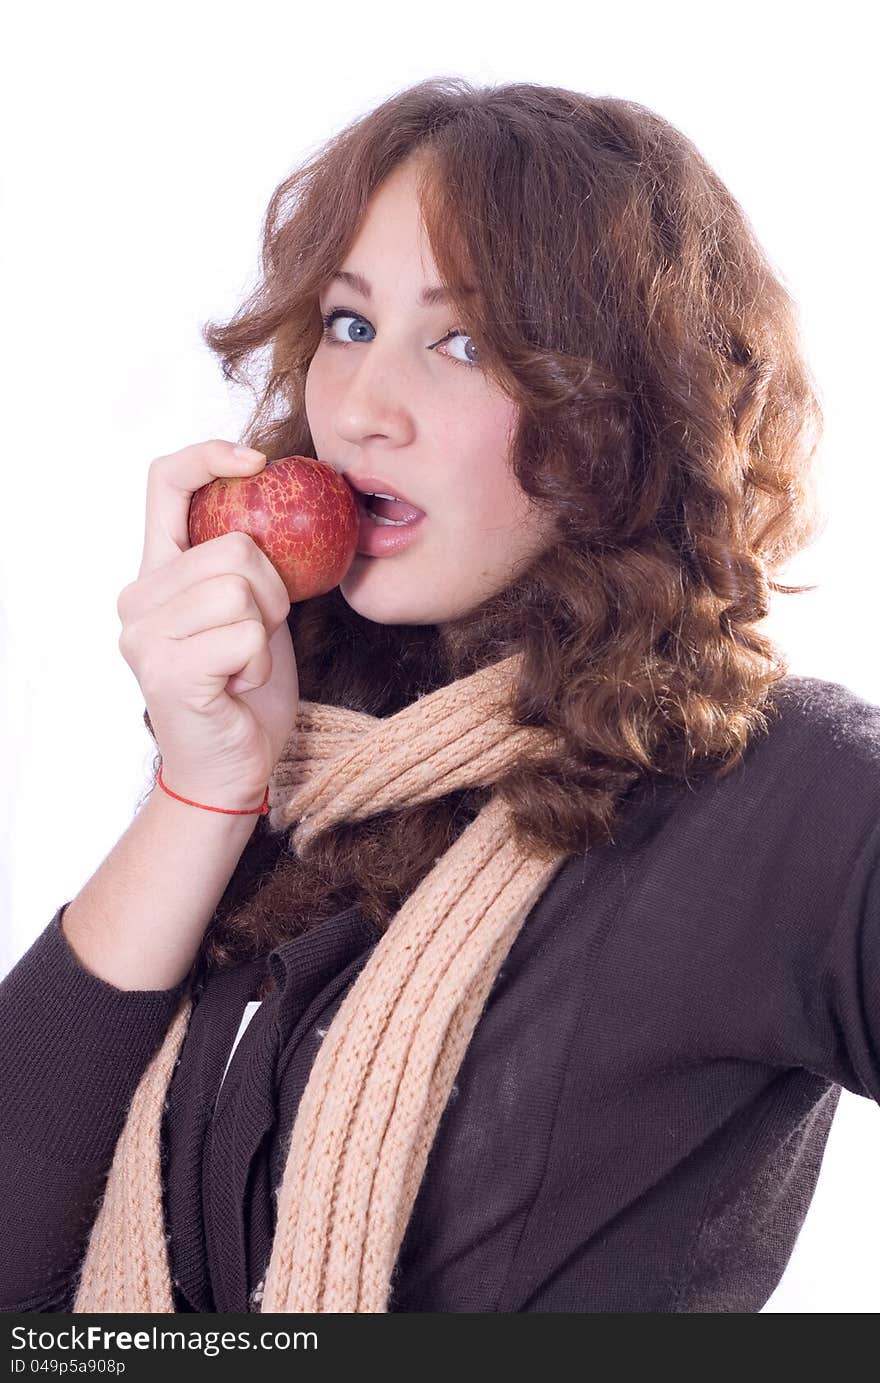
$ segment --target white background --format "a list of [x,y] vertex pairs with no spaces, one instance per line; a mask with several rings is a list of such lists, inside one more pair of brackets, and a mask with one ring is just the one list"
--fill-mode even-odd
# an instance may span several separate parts
[[[529,81],[633,99],[656,110],[692,137],[740,201],[801,309],[805,340],[827,413],[821,468],[829,523],[823,539],[791,566],[786,579],[821,583],[817,593],[778,598],[768,626],[790,658],[791,670],[838,681],[880,704],[876,606],[878,529],[876,224],[871,209],[878,133],[866,5],[739,4],[735,7],[560,4],[320,5],[151,2],[148,6],[33,4],[6,18],[1,92],[3,141],[3,476],[0,509],[3,683],[0,912],[0,974],[26,949],[61,904],[76,894],[128,825],[146,781],[152,743],[142,724],[141,690],[118,651],[117,595],[139,569],[146,470],[153,458],[209,436],[239,437],[250,401],[231,393],[198,333],[203,322],[231,315],[255,280],[261,219],[276,184],[325,138],[399,89],[428,76],[459,75],[478,82]],[[875,1105],[844,1090],[810,1212],[785,1275],[765,1311],[875,1313],[880,1306],[876,1245],[880,1240],[880,1116]]]

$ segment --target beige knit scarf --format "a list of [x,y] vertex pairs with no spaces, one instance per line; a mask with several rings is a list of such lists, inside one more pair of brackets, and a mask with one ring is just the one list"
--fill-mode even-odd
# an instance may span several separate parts
[[[393,916],[320,1044],[293,1126],[277,1203],[276,1226],[260,1310],[264,1312],[382,1312],[387,1311],[393,1270],[444,1106],[496,975],[529,912],[565,858],[542,859],[516,847],[507,808],[495,794]],[[332,824],[437,798],[459,788],[492,784],[511,764],[552,750],[557,740],[545,729],[516,727],[510,720],[510,697],[522,661],[520,653],[422,697],[387,719],[306,701],[270,782],[270,826],[277,830],[299,822],[291,836],[298,854],[312,837]],[[167,1089],[186,1031],[192,1002],[188,991],[134,1093],[84,1259],[74,1312],[173,1312],[160,1165],[161,1125]]]

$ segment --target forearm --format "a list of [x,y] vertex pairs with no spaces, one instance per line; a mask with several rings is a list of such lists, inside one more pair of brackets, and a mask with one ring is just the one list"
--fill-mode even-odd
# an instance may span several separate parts
[[0,1236],[0,1310],[67,1310],[60,1303],[82,1251],[97,1208],[97,1202],[132,1095],[147,1064],[161,1042],[181,998],[181,988],[124,991],[90,974],[76,959],[61,929],[64,906],[0,983],[0,1217],[5,1228]]
[[64,935],[79,961],[93,974],[123,990],[157,990],[175,987],[190,970],[203,936],[259,818],[257,814],[237,816],[208,811],[179,802],[157,787],[107,857],[66,909],[62,921]]

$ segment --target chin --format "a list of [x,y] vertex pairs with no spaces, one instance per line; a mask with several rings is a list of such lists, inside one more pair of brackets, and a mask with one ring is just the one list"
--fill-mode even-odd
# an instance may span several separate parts
[[442,592],[433,591],[434,599],[430,602],[418,581],[399,582],[389,579],[391,572],[382,573],[383,562],[393,563],[393,559],[373,558],[356,555],[349,570],[339,585],[339,590],[349,607],[365,619],[382,625],[440,626],[466,617],[478,608],[506,583],[501,577],[480,590],[474,580],[466,598],[456,601],[450,591],[444,604]]
[[398,596],[389,587],[382,591],[374,588],[370,591],[367,575],[369,568],[366,564],[382,559],[360,558],[356,556],[348,572],[339,585],[340,593],[350,608],[363,618],[372,622],[385,625],[424,624],[432,621],[425,611],[415,606],[411,599]]

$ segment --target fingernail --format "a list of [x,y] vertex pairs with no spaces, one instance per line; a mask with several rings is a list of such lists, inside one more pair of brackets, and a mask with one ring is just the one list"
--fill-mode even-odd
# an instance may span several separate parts
[[234,454],[241,459],[250,461],[265,460],[265,454],[253,449],[243,446],[236,446],[234,449]]

